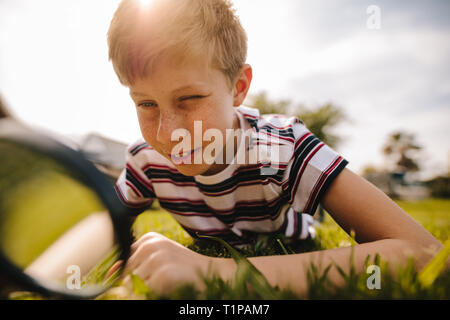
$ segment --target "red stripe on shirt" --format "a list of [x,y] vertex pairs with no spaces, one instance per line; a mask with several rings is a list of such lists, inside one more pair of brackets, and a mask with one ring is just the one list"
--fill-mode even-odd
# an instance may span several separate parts
[[143,196],[133,184],[128,180],[126,180],[125,184],[126,182],[126,186],[127,185],[131,188],[138,198],[139,197],[143,197]]
[[127,163],[126,166],[126,168],[128,168],[135,178],[139,180],[142,184],[154,193],[153,187],[148,183],[133,169],[129,163]]
[[120,199],[124,205],[133,208],[140,208],[152,202],[153,200],[153,199],[140,203],[129,201],[123,194],[121,189],[116,185],[115,184],[114,188]]
[[316,182],[315,186],[313,187],[313,191],[310,195],[307,202],[306,203],[304,211],[309,213],[311,209],[313,204],[316,199],[318,194],[327,178],[341,162],[343,158],[339,156],[332,162],[328,168],[324,171]]
[[293,158],[295,154],[295,152],[299,146],[308,136],[313,135],[311,134],[313,133],[309,132],[305,134],[300,138],[300,139],[296,141],[294,149]]
[[319,144],[311,151],[310,155],[304,160],[304,161],[295,180],[294,186],[292,189],[290,204],[291,202],[291,205],[294,200],[294,197],[297,191],[299,181],[306,167],[310,160],[325,144],[323,142]]

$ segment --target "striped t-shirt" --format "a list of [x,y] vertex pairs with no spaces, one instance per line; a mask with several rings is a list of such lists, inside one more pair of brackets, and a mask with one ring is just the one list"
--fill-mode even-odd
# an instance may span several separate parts
[[[313,221],[312,217],[322,196],[335,177],[341,172],[348,162],[328,146],[315,137],[298,118],[281,115],[260,115],[257,109],[241,106],[235,109],[240,121],[240,129],[250,135],[249,140],[242,134],[239,145],[247,157],[247,164],[236,160],[219,173],[208,176],[186,176],[180,173],[172,163],[141,139],[128,148],[126,166],[117,181],[115,188],[121,200],[130,210],[131,214],[136,215],[149,208],[156,197],[161,207],[167,210],[191,236],[195,237],[199,234],[220,237],[232,245],[239,246],[255,243],[261,234],[282,233],[286,238],[294,241],[314,237]],[[258,154],[251,159],[252,151]]]

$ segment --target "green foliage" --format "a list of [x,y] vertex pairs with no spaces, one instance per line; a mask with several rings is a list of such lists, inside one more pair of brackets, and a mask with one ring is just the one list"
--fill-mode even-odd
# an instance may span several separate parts
[[119,251],[117,246],[114,246],[103,260],[91,269],[88,273],[83,281],[82,285],[87,284],[99,284],[104,283],[105,287],[111,284],[116,280],[117,280],[120,273],[120,268],[111,275],[106,279],[106,276],[111,267],[117,262],[120,255]]
[[129,275],[131,279],[132,283],[133,291],[135,295],[141,295],[146,296],[150,295],[150,291],[148,287],[147,287],[145,283],[140,277],[136,275],[131,272],[129,272]]
[[396,202],[400,207],[417,221],[429,232],[443,243],[449,239],[450,239],[450,200],[446,199],[427,199],[429,200],[411,201],[404,201],[398,200]]
[[199,236],[202,238],[208,238],[219,242],[229,251],[237,266],[237,270],[235,276],[235,281],[234,281],[237,291],[243,291],[252,290],[258,293],[262,299],[277,299],[277,295],[264,276],[251,262],[232,247],[222,239],[216,237],[206,236]]
[[193,240],[189,235],[177,222],[173,217],[164,210],[160,209],[161,210],[150,210],[143,213],[138,216],[135,221],[133,227],[133,234],[136,239],[138,239],[143,235],[148,232],[152,231],[156,231],[171,239],[176,241],[182,244],[187,246],[192,244]]
[[450,255],[450,240],[447,240],[444,247],[428,265],[419,273],[418,277],[419,281],[424,287],[428,287],[432,285],[436,279],[444,270],[446,266],[446,262]]
[[332,133],[333,128],[345,120],[348,120],[342,109],[331,103],[327,103],[312,110],[304,107],[299,107],[294,115],[295,115],[302,120],[311,132],[319,139],[331,147],[336,148],[342,140],[338,135]]
[[[256,270],[249,262],[248,257],[266,255],[289,254],[357,245],[353,236],[346,234],[327,213],[323,222],[316,230],[317,234],[315,239],[293,244],[287,242],[283,235],[276,234],[263,236],[253,247],[238,250],[218,239],[209,237],[204,237],[198,240],[188,240],[176,233],[183,232],[181,228],[169,230],[168,225],[174,226],[172,218],[168,213],[152,211],[140,222],[153,220],[151,230],[183,240],[183,244],[196,251],[210,256],[231,257],[238,263],[238,271],[233,281],[227,282],[213,275],[203,278],[205,289],[201,292],[189,285],[183,285],[169,296],[161,297],[153,295],[150,298],[188,299],[271,299],[348,299],[450,299],[450,270],[441,270],[435,266],[442,266],[442,261],[449,259],[442,252],[425,268],[419,271],[415,269],[412,261],[394,274],[390,271],[386,262],[381,260],[379,256],[373,257],[367,256],[366,265],[374,264],[381,267],[381,290],[371,290],[367,288],[368,273],[362,272],[356,272],[354,265],[346,272],[334,264],[326,266],[310,265],[307,271],[307,294],[301,297],[289,290],[271,287],[260,272]],[[414,202],[398,201],[399,205],[410,214],[439,239],[443,242],[447,241],[450,222],[450,201],[439,199],[431,199],[426,201]],[[341,276],[345,285],[338,285],[331,283],[327,276],[334,267]],[[433,279],[433,285],[424,285],[424,279]]]
[[[366,258],[365,266],[373,264],[380,267],[381,283],[381,290],[367,288],[367,280],[370,275],[365,272],[356,272],[354,264],[347,272],[335,264],[325,265],[310,265],[307,271],[307,293],[301,297],[289,290],[270,286],[262,274],[249,262],[248,258],[254,256],[298,253],[342,247],[356,246],[354,235],[347,235],[327,213],[324,220],[316,229],[318,235],[312,240],[290,243],[281,235],[265,235],[252,247],[237,250],[220,239],[205,236],[195,241],[189,237],[166,211],[149,211],[142,214],[134,225],[135,235],[140,236],[149,230],[161,233],[200,253],[212,256],[229,257],[234,259],[238,266],[238,271],[233,281],[225,281],[215,275],[203,276],[205,289],[201,292],[190,285],[182,285],[168,296],[159,296],[146,287],[144,282],[136,276],[132,277],[133,290],[129,295],[109,293],[102,295],[100,299],[133,299],[137,296],[149,299],[230,299],[234,300],[259,299],[450,299],[450,270],[443,267],[448,260],[450,253],[449,227],[450,223],[450,200],[432,199],[424,201],[416,202],[397,201],[401,207],[445,244],[445,248],[426,266],[421,270],[417,270],[412,261],[400,268],[394,273],[390,271],[389,265],[378,256]],[[331,282],[327,276],[333,269],[340,274],[343,284],[338,285]],[[12,298],[19,299],[34,298],[31,294],[18,293]],[[119,280],[114,289],[121,288]],[[348,258],[353,262],[353,254]]]
[[257,94],[248,98],[250,99],[249,104],[251,107],[258,108],[261,114],[285,114],[289,112],[288,107],[292,103],[288,100],[273,101],[268,98],[266,91],[262,91]]

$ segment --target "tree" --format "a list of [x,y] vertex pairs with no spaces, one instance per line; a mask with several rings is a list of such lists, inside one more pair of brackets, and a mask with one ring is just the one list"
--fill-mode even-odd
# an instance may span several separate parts
[[314,109],[309,109],[300,104],[295,106],[288,100],[272,101],[268,98],[266,92],[264,91],[250,97],[249,105],[259,109],[261,114],[269,114],[274,113],[295,116],[302,120],[311,132],[319,139],[331,147],[336,148],[341,141],[341,138],[337,135],[332,133],[333,128],[344,120],[348,120],[342,109],[331,103],[324,104]]
[[304,107],[300,106],[298,111],[294,114],[303,121],[310,131],[319,139],[331,147],[335,149],[342,140],[338,135],[332,133],[333,128],[348,118],[340,108],[331,103],[328,103],[311,110]]
[[291,103],[289,100],[271,101],[267,96],[266,91],[262,91],[257,94],[249,97],[250,101],[249,104],[253,107],[258,108],[261,114],[285,114],[288,112],[288,108]]
[[423,148],[417,144],[415,140],[415,135],[401,131],[397,131],[390,134],[386,142],[383,147],[382,152],[386,156],[390,170],[401,173],[416,172],[420,169],[418,162],[419,151]]
[[371,174],[375,174],[379,172],[379,168],[378,170],[373,164],[369,164],[367,165],[361,169],[361,174],[362,176],[366,176]]

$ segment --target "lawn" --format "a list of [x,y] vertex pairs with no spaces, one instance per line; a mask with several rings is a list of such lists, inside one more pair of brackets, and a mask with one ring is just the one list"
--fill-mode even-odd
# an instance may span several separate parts
[[[448,259],[448,245],[450,225],[450,200],[436,199],[431,199],[415,202],[397,201],[398,205],[414,218],[443,243],[447,241],[447,253],[434,260],[434,264],[418,273],[409,265],[405,266],[395,280],[385,269],[383,261],[377,261],[381,267],[381,290],[368,290],[366,283],[368,274],[364,273],[359,274],[352,271],[348,274],[342,272],[346,285],[338,288],[329,283],[323,274],[319,274],[315,268],[311,267],[309,271],[308,295],[300,297],[289,291],[284,291],[269,286],[248,261],[245,257],[260,255],[287,254],[355,245],[354,240],[341,229],[327,213],[324,220],[317,228],[317,236],[314,240],[305,242],[295,247],[285,244],[281,236],[273,236],[262,240],[253,248],[243,251],[239,251],[239,278],[233,286],[218,279],[205,279],[206,291],[201,293],[188,286],[181,287],[170,296],[162,297],[155,295],[138,277],[133,277],[133,286],[132,291],[126,290],[119,283],[99,299],[129,299],[140,298],[155,299],[159,298],[188,299],[313,299],[450,299],[450,270],[439,271],[439,266]],[[161,209],[156,205],[155,210],[148,211],[140,215],[134,224],[133,231],[136,239],[150,231],[156,231],[198,252],[209,255],[231,257],[231,252],[222,244],[214,240],[208,240],[194,241],[165,210]]]

